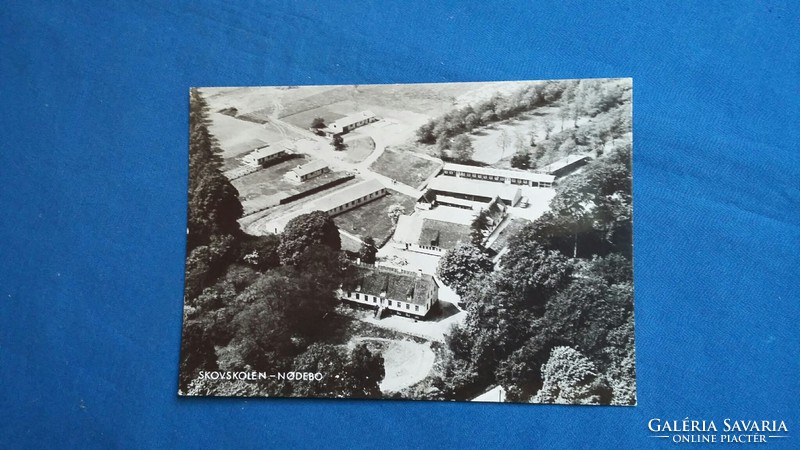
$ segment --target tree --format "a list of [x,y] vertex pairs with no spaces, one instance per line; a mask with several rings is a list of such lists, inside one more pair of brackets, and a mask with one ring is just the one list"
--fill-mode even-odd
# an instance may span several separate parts
[[483,208],[475,218],[471,224],[471,243],[475,246],[481,249],[484,237],[484,233],[486,229],[489,225],[489,218],[488,211]]
[[472,112],[465,117],[464,122],[467,129],[471,131],[472,130],[476,128],[480,125],[480,119],[477,115],[476,113]]
[[564,127],[564,121],[570,117],[570,106],[568,103],[564,103],[560,108],[558,114],[561,121],[560,129],[563,133]]
[[294,362],[295,367],[301,367],[306,372],[318,373],[322,374],[322,380],[305,383],[294,383],[293,388],[293,395],[303,397],[358,398],[378,398],[382,395],[379,386],[385,374],[384,363],[382,356],[371,353],[365,344],[358,344],[349,356],[335,346],[319,343],[314,343],[302,354],[297,357]]
[[245,235],[240,238],[239,243],[239,260],[259,270],[264,271],[277,267],[280,263],[280,259],[278,255],[278,248],[280,244],[280,236],[273,234],[269,234],[261,236],[255,236]]
[[222,274],[227,266],[235,259],[231,258],[233,237],[229,236],[213,236],[206,245],[197,246],[189,252],[186,258],[185,287],[185,299],[188,301],[194,298],[201,293],[204,289],[212,284],[218,276]]
[[541,370],[544,383],[541,389],[531,401],[538,403],[587,404],[597,404],[600,399],[597,393],[598,387],[595,381],[598,374],[596,366],[585,356],[572,348],[565,346],[553,348],[549,361],[543,365]]
[[418,142],[426,144],[432,144],[436,142],[436,136],[433,131],[437,123],[433,120],[429,120],[418,129],[416,133]]
[[454,158],[459,161],[464,162],[471,161],[474,151],[471,140],[467,136],[462,134],[456,137],[453,141],[451,147],[453,154]]
[[311,124],[311,128],[316,129],[318,129],[325,128],[326,124],[325,123],[325,119],[320,117],[318,117],[313,119]]
[[550,133],[553,131],[554,127],[552,120],[549,119],[549,118],[545,118],[543,122],[543,127],[545,131],[545,140],[549,140],[550,138]]
[[221,152],[214,137],[208,132],[208,106],[197,89],[191,89],[190,94],[189,188],[188,199],[189,205],[187,247],[189,251],[195,247],[209,241],[213,235],[238,235],[239,231],[238,219],[242,216],[243,211],[239,198],[239,193],[221,172],[222,161]]
[[405,213],[405,207],[401,204],[398,203],[390,206],[387,211],[389,217],[392,221],[395,225],[399,219],[399,217]]
[[529,233],[528,229],[523,229],[510,244],[507,252],[500,260],[501,272],[500,277],[503,282],[532,308],[537,311],[541,310],[552,295],[568,284],[573,271],[573,267],[569,260],[557,250],[548,250],[541,246]]
[[375,240],[370,236],[366,236],[363,240],[359,253],[359,257],[363,263],[370,264],[374,264],[376,260],[376,256],[378,249]]
[[497,144],[501,149],[501,159],[504,155],[507,147],[510,143],[510,138],[509,134],[506,129],[502,129],[499,135],[497,140]]
[[439,262],[437,269],[437,273],[438,277],[458,294],[462,296],[467,292],[467,287],[471,281],[481,274],[490,272],[493,268],[493,264],[490,258],[478,248],[473,245],[461,243],[445,253]]
[[515,168],[527,170],[531,167],[531,157],[529,151],[523,151],[515,154],[512,158],[510,162],[511,166]]
[[344,140],[340,134],[336,134],[335,136],[334,134],[332,141],[332,145],[335,151],[344,151],[347,147],[347,146],[344,142]]
[[278,248],[278,253],[281,263],[285,265],[297,265],[304,251],[314,244],[321,244],[335,250],[341,249],[341,240],[337,226],[327,213],[319,210],[290,219],[281,235],[281,242]]

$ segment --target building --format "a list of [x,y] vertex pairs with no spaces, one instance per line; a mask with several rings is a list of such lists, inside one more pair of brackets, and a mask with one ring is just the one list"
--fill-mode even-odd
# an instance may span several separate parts
[[592,158],[587,155],[570,155],[544,167],[542,170],[547,173],[556,177],[561,177],[573,172],[579,168],[591,162]]
[[366,110],[361,112],[348,115],[333,122],[321,130],[323,132],[330,137],[347,133],[357,128],[373,122],[377,122],[378,118],[374,113],[368,110]]
[[534,187],[552,187],[556,176],[548,174],[530,172],[486,167],[480,167],[449,163],[443,165],[443,175],[462,178],[508,184],[523,185]]
[[302,182],[315,177],[326,173],[330,171],[327,164],[321,160],[316,160],[307,164],[299,165],[287,172],[286,177],[287,178],[293,181]]
[[338,297],[342,300],[376,309],[376,317],[380,318],[384,313],[388,313],[415,318],[424,318],[439,301],[438,292],[439,287],[433,276],[425,274],[386,267],[358,264],[356,267],[357,275],[350,281],[342,284],[337,293]]
[[292,152],[293,146],[289,140],[282,140],[281,141],[258,148],[245,155],[242,159],[243,163],[253,167],[264,167],[278,162],[288,157]]
[[378,180],[372,179],[339,190],[327,196],[315,200],[310,206],[310,210],[318,210],[326,212],[332,216],[346,211],[381,197],[387,194],[387,190]]
[[241,155],[252,151],[261,148],[268,146],[267,143],[259,139],[251,139],[232,145],[226,146],[226,153],[233,155]]
[[516,206],[521,198],[521,191],[519,186],[504,183],[489,181],[480,181],[475,179],[450,176],[441,176],[433,179],[428,185],[429,191],[422,199],[431,199],[431,194],[435,195],[434,201],[438,204],[476,210],[484,207],[498,198],[508,206]]

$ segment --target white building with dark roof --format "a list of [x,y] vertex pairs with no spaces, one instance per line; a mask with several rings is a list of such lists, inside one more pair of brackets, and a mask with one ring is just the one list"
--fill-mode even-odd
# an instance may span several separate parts
[[413,272],[386,267],[358,264],[356,268],[357,274],[354,279],[344,283],[337,292],[340,299],[362,305],[371,307],[375,309],[379,318],[385,312],[408,317],[419,318],[424,318],[439,300],[438,291],[439,287],[433,276],[419,272]]
[[242,160],[243,163],[253,167],[266,166],[282,160],[292,153],[293,145],[289,140],[285,139],[280,141],[257,148],[244,156]]
[[461,208],[474,209],[480,209],[498,197],[508,206],[516,206],[521,198],[521,191],[519,186],[503,183],[488,181],[480,181],[475,179],[449,176],[441,176],[433,179],[428,185],[429,193],[433,194],[437,203]]
[[333,122],[321,130],[327,135],[333,136],[347,133],[357,128],[379,120],[372,111],[367,110],[348,115]]
[[443,167],[443,175],[454,177],[478,180],[499,183],[530,186],[535,187],[552,187],[556,176],[547,174],[514,170],[502,169],[464,165],[460,164],[446,163]]
[[556,177],[560,177],[568,174],[587,164],[593,160],[589,155],[570,155],[542,168],[543,171]]

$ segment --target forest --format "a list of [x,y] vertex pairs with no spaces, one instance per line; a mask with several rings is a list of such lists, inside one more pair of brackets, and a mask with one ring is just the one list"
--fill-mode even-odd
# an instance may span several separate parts
[[[384,376],[383,358],[360,344],[346,351],[334,343],[325,342],[329,322],[325,320],[337,303],[334,292],[341,282],[353,274],[350,262],[342,251],[338,229],[327,213],[315,212],[298,217],[289,222],[281,235],[251,236],[243,233],[236,221],[243,215],[238,193],[221,171],[222,161],[218,144],[208,130],[208,106],[197,90],[191,90],[190,99],[189,201],[183,332],[181,350],[179,392],[183,395],[336,397],[360,398],[380,397],[378,385]],[[254,381],[233,380],[212,381],[198,377],[199,371],[251,371],[288,372],[300,369],[310,372],[322,372],[325,376],[321,382],[295,383],[274,379]]]
[[486,250],[473,244],[463,244],[444,254],[438,269],[438,276],[459,293],[467,309],[467,322],[454,328],[447,339],[448,355],[442,374],[435,383],[442,399],[469,399],[491,384],[500,384],[506,389],[509,401],[543,403],[613,404],[622,405],[635,404],[635,365],[633,303],[631,194],[631,147],[627,145],[615,149],[558,184],[549,212],[524,227],[509,243],[509,251],[501,256],[498,268],[493,267]]

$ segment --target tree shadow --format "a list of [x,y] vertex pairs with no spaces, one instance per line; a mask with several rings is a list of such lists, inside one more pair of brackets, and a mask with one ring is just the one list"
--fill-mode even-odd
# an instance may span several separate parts
[[429,318],[426,320],[434,322],[439,322],[452,316],[460,312],[459,308],[451,303],[443,300],[440,300],[434,307]]

